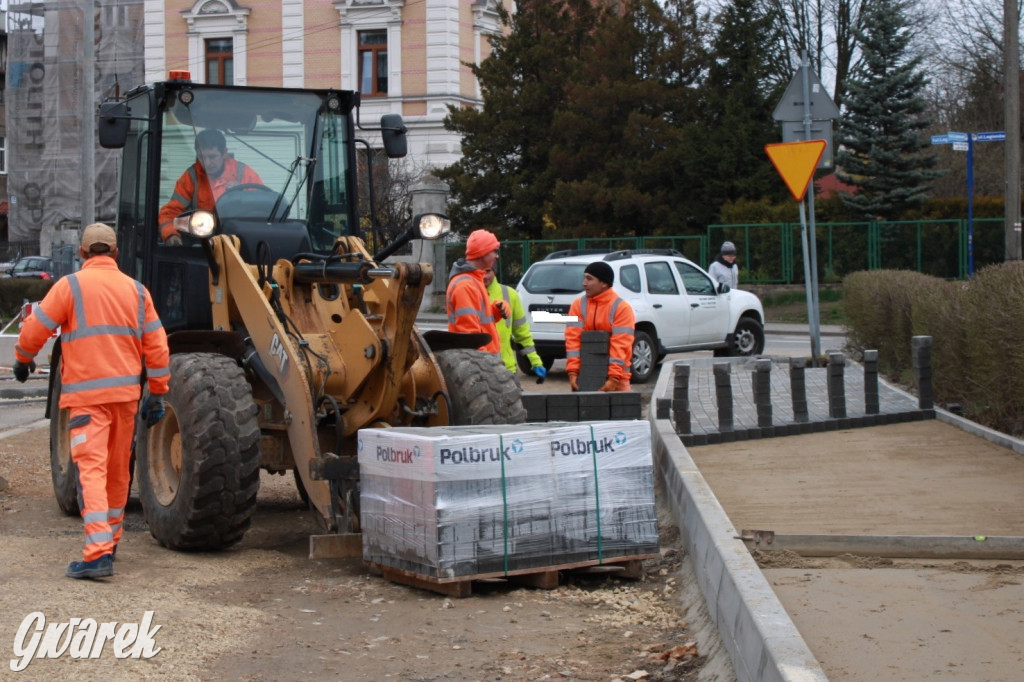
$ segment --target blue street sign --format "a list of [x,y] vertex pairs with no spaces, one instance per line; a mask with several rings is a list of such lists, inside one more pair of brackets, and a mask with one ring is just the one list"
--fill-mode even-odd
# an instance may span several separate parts
[[968,134],[963,132],[953,132],[951,131],[947,133],[947,137],[950,142],[968,142]]
[[932,135],[931,138],[931,144],[935,145],[944,144],[949,144],[950,140],[948,135]]
[[980,142],[993,141],[1005,141],[1005,131],[992,131],[990,132],[984,132],[974,133],[973,136],[974,141]]

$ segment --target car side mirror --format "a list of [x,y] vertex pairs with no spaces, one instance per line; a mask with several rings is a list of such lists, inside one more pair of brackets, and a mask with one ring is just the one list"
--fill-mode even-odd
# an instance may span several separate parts
[[99,110],[99,116],[97,120],[98,136],[101,147],[111,149],[124,147],[126,143],[129,129],[130,120],[127,105],[122,102],[107,101],[101,104]]
[[719,294],[723,294],[727,293],[731,290],[729,285],[724,283],[719,283],[717,290]]
[[381,117],[381,134],[386,154],[388,158],[402,158],[407,155],[408,147],[408,143],[406,135],[407,129],[400,114],[386,114]]

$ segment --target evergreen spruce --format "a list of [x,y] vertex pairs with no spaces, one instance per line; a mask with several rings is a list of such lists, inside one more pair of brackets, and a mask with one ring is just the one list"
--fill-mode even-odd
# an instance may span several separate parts
[[863,218],[894,220],[927,201],[931,181],[942,173],[932,170],[936,164],[936,154],[923,152],[930,142],[923,134],[929,123],[924,114],[926,103],[923,92],[928,82],[921,67],[922,57],[911,52],[905,0],[875,0],[865,6],[864,25],[859,34],[863,56],[861,63],[850,78],[839,130],[839,149],[836,155],[838,179],[858,187],[854,194],[843,199],[849,208]]

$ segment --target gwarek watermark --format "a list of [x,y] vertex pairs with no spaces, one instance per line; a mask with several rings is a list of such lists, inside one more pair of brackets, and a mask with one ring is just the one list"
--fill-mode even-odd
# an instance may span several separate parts
[[112,643],[113,654],[117,658],[150,659],[163,649],[155,645],[154,636],[163,625],[152,626],[153,611],[145,611],[140,624],[109,622],[98,623],[92,618],[71,618],[68,622],[47,624],[43,612],[31,612],[22,622],[15,636],[13,647],[14,658],[10,662],[10,670],[17,672],[24,670],[34,659],[56,659],[66,654],[72,658],[100,658],[108,641]]

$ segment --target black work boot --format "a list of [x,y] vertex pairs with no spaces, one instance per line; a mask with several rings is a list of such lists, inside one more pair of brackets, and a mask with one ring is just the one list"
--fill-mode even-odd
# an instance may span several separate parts
[[92,561],[73,561],[69,563],[66,573],[67,577],[78,579],[107,577],[113,575],[113,561],[112,554],[105,554]]

